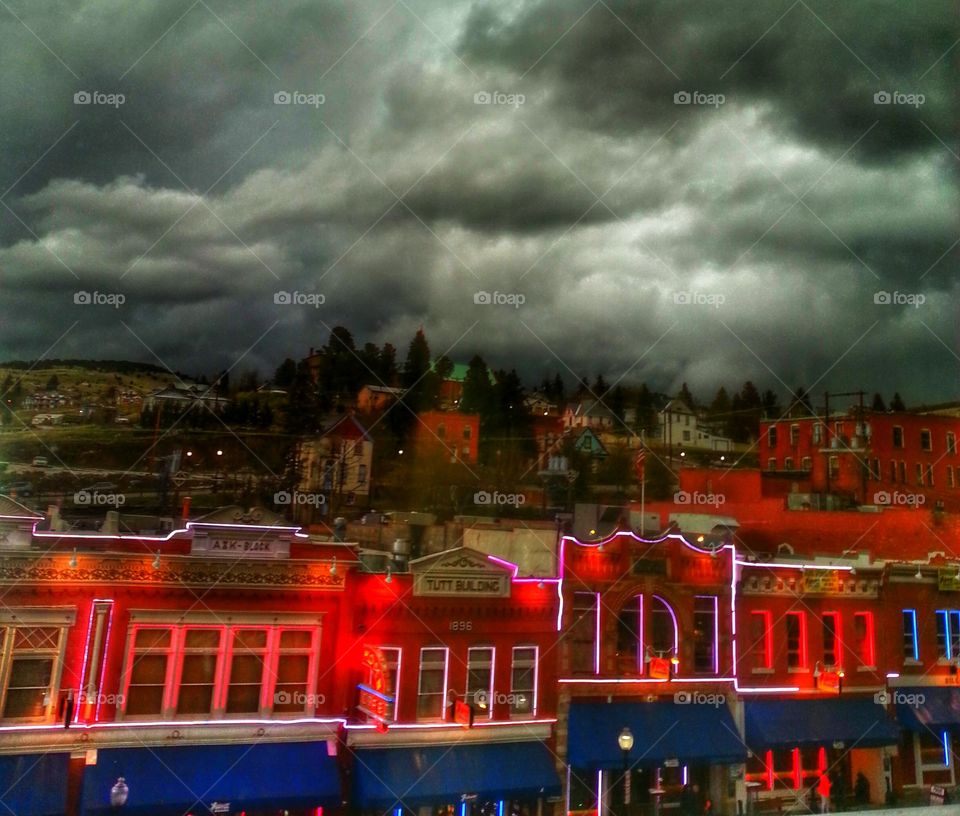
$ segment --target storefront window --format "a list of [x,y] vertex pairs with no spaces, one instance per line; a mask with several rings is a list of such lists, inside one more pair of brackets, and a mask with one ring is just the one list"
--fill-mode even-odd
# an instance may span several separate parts
[[135,632],[129,683],[126,698],[126,713],[132,715],[161,715],[163,708],[165,687],[173,633],[169,629],[143,628]]
[[718,646],[718,601],[716,596],[697,596],[695,600],[694,613],[694,671],[698,673],[718,673],[719,665],[717,650]]
[[527,716],[536,714],[537,676],[538,647],[513,647],[513,654],[511,684],[511,716]]
[[470,705],[474,706],[478,716],[493,718],[493,690],[494,652],[493,647],[470,647],[468,651],[467,682],[467,700]]

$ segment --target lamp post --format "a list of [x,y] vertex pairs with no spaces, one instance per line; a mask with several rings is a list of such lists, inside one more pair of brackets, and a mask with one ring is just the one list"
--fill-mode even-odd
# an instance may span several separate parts
[[634,743],[634,738],[632,733],[628,727],[624,727],[618,736],[618,745],[622,752],[623,764],[623,816],[627,816],[629,809],[631,797],[629,763],[629,755]]

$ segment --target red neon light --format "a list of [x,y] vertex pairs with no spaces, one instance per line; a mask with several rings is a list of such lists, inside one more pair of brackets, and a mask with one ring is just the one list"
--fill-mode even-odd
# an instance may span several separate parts
[[794,748],[792,751],[793,777],[793,785],[794,789],[799,789],[803,787],[802,783],[803,775],[801,753],[799,748]]
[[765,760],[767,772],[767,789],[771,791],[774,789],[774,777],[773,754],[773,750],[768,750],[765,756]]

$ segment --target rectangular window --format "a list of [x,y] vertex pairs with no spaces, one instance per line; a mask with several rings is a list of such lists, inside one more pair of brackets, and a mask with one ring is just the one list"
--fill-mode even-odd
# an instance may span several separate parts
[[919,648],[916,610],[912,609],[906,609],[902,611],[903,625],[903,656],[905,660],[919,661]]
[[891,483],[897,483],[897,465],[896,460],[890,460],[890,479]]
[[855,654],[860,665],[868,667],[876,666],[875,657],[874,617],[872,612],[854,612],[854,640],[853,645]]
[[294,629],[280,630],[274,677],[273,712],[285,713],[314,713],[315,707],[312,703],[309,686],[311,677],[310,667],[312,659],[313,634],[310,630]]
[[785,615],[787,643],[787,664],[789,669],[805,669],[807,665],[806,626],[805,612],[789,612]]
[[954,432],[946,432],[946,449],[948,454],[956,454],[956,437]]
[[829,456],[828,466],[830,475],[832,479],[836,479],[839,474],[839,458],[834,455]]
[[881,467],[879,458],[874,458],[873,461],[872,478],[876,481],[881,481]]
[[906,483],[907,479],[906,474],[906,465],[905,461],[901,460],[899,464],[899,469],[900,477],[899,481],[902,483]]
[[802,470],[806,471],[808,472],[812,470],[812,461],[811,457],[803,457],[802,462]]
[[63,629],[58,626],[12,626],[5,631],[0,628],[0,641],[3,645],[2,663],[5,668],[6,682],[3,705],[3,718],[40,721],[47,719],[55,714],[57,668],[62,658]]
[[823,642],[823,662],[826,667],[837,667],[841,666],[842,650],[840,640],[840,617],[838,612],[824,612],[822,616]]
[[784,469],[791,472],[794,468],[794,461],[792,457],[786,457],[784,461]]
[[571,669],[574,674],[599,674],[599,662],[598,647],[600,606],[598,593],[590,592],[575,592],[573,600],[573,616],[568,632],[571,649]]
[[773,669],[773,648],[772,613],[768,610],[751,611],[750,619],[751,623],[751,647],[753,654],[753,669]]
[[777,425],[768,426],[767,437],[767,443],[770,448],[776,448],[778,440],[777,433]]
[[960,656],[960,610],[937,610],[935,614],[936,620],[937,650],[938,658],[949,660]]
[[953,466],[948,465],[946,469],[947,481],[947,486],[952,488],[955,487],[955,477],[954,470]]
[[164,696],[172,651],[172,630],[168,628],[142,628],[135,631],[133,642],[132,661],[129,683],[127,688],[125,712],[132,716],[149,715],[161,715],[164,709]]
[[240,629],[234,632],[230,656],[226,708],[226,714],[259,714],[262,704],[263,676],[267,658],[267,631],[262,629]]
[[468,426],[464,426],[462,435],[463,439],[467,440],[471,439],[471,426],[467,425]]
[[903,440],[903,428],[900,426],[894,426],[892,430],[892,441],[893,447],[901,449],[904,447]]
[[916,474],[917,482],[918,486],[924,486],[924,471],[922,463],[916,463]]
[[360,485],[365,485],[367,480],[367,464],[359,464],[358,467],[357,483]]
[[926,464],[926,482],[928,486],[934,486],[934,477],[932,464]]
[[823,425],[820,422],[814,423],[812,430],[812,441],[815,446],[821,444],[823,437]]
[[399,679],[402,657],[402,649],[397,647],[385,647],[381,646],[380,651],[383,656],[386,670],[386,694],[393,696],[393,702],[387,704],[387,711],[386,718],[390,721],[396,721],[399,702]]
[[929,429],[922,429],[920,432],[920,445],[922,450],[927,451],[932,451],[932,436]]
[[[169,625],[147,622],[159,618],[157,612],[131,612],[134,619],[129,636],[124,675],[125,697],[121,717],[232,717],[269,716],[273,714],[314,714],[316,709],[316,685],[319,626],[258,625],[254,614],[251,620],[233,625]],[[197,619],[210,620],[212,616],[199,613]],[[270,614],[269,618],[274,620],[281,615]]]
[[694,672],[699,673],[709,673],[714,674],[719,671],[718,638],[718,600],[716,596],[696,596],[694,606]]
[[493,687],[494,669],[494,647],[469,647],[468,654],[466,696],[466,702],[474,708],[476,717],[492,718],[493,712],[494,691]]
[[790,445],[796,447],[799,443],[800,429],[798,424],[794,423],[790,425]]
[[420,665],[418,689],[418,706],[417,713],[418,719],[445,719],[446,711],[446,690],[448,655],[448,649],[444,647],[428,647],[420,649]]
[[177,715],[194,714],[210,714],[213,708],[214,686],[218,672],[221,629],[192,629],[185,632],[184,644],[179,687],[177,696],[176,711]]
[[767,464],[767,469],[770,471],[775,471],[777,468],[777,459],[774,457],[769,457]]
[[537,677],[538,647],[534,646],[513,647],[512,660],[511,685],[511,700],[510,711],[512,717],[535,716],[537,711]]

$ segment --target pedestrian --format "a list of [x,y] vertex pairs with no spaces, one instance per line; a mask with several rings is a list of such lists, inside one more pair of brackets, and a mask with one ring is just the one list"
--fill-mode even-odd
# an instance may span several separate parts
[[832,785],[828,776],[825,772],[821,772],[817,789],[820,799],[820,813],[829,813],[830,809],[830,794]]
[[870,800],[870,786],[869,781],[862,771],[858,771],[854,786],[854,796],[855,800],[860,807],[868,804]]

